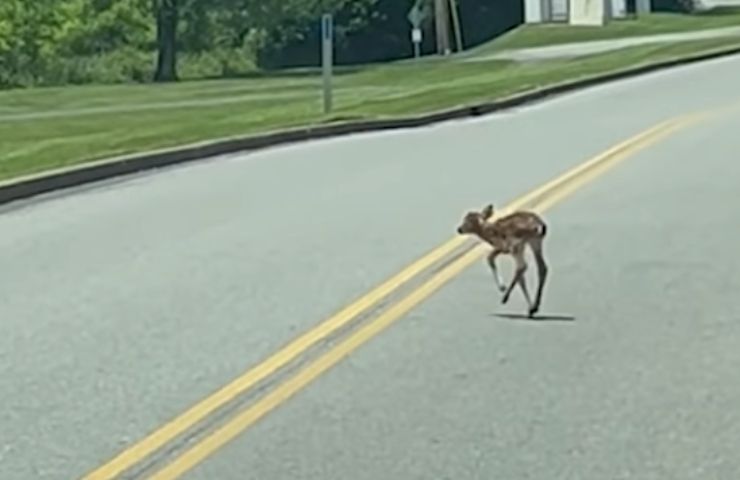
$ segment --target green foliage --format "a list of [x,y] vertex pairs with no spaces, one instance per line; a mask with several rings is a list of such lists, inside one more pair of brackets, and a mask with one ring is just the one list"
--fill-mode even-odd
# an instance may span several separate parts
[[82,4],[80,17],[86,19],[79,27],[69,33],[63,46],[63,54],[70,55],[89,55],[100,54],[122,48],[134,48],[142,50],[151,49],[153,45],[154,35],[154,26],[151,8],[151,0],[77,0]]
[[187,79],[201,79],[206,78],[233,77],[253,72],[256,70],[255,64],[252,53],[248,49],[228,48],[216,48],[211,50],[189,53],[180,56],[179,67],[180,78]]
[[3,0],[0,4],[0,84],[10,83],[13,76],[22,81],[27,81],[41,74],[49,61],[56,52],[56,45],[65,41],[66,36],[80,24],[79,8],[82,2],[75,0],[35,0],[31,2],[23,0]]
[[[421,26],[423,33],[422,52],[426,54],[436,51],[435,29],[433,13],[433,0],[375,0],[369,10],[360,15],[351,10],[353,5],[338,12],[338,21],[343,25],[351,23],[351,18],[363,17],[364,22],[339,37],[335,57],[337,64],[348,64],[367,63],[402,58],[413,57],[413,45],[410,40],[411,26],[407,18],[408,11],[416,4],[426,11],[427,15]],[[523,0],[458,0],[460,21],[463,27],[463,44],[468,48],[489,40],[523,23]],[[313,24],[305,35],[275,48],[263,49],[260,53],[260,66],[267,68],[281,68],[299,66],[318,65],[320,60],[317,44],[320,34],[318,24]]]
[[[114,83],[132,81],[150,81],[153,76],[158,48],[156,14],[163,0],[0,0],[0,88],[39,85],[60,85],[70,83]],[[301,41],[322,12],[343,13],[336,32],[340,37],[363,26],[371,8],[377,0],[177,0],[179,18],[176,33],[177,66],[183,78],[236,75],[253,70],[256,55],[265,48],[279,48],[291,41]]]
[[[364,63],[409,57],[413,54],[407,12],[416,3],[429,7],[434,0],[0,0],[0,88],[24,86],[97,83],[147,82],[153,80],[160,51],[174,52],[177,77],[190,79],[244,74],[258,68],[276,68],[319,64],[319,21],[321,13],[333,13],[335,17],[336,61],[341,64]],[[522,0],[458,0],[465,47],[473,47],[520,24],[523,16]],[[165,1],[177,7],[177,21],[165,46],[157,34],[157,16]],[[693,9],[695,0],[653,0],[653,9],[663,11],[684,11]],[[424,23],[423,54],[435,51],[434,24],[430,16]],[[687,21],[703,22],[702,15],[686,16]]]

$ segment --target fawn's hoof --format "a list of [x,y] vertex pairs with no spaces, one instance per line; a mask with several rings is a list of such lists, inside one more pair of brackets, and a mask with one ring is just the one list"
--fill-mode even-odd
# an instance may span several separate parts
[[533,306],[529,308],[528,313],[529,318],[531,318],[539,311],[539,307],[537,306]]
[[508,302],[509,298],[509,296],[508,295],[504,295],[501,300],[502,305],[503,304],[506,304]]

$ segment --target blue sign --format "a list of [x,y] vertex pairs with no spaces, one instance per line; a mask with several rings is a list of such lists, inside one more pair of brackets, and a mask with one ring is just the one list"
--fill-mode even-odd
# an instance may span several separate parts
[[328,41],[332,40],[333,34],[333,20],[331,14],[326,14],[322,16],[322,36],[324,40]]

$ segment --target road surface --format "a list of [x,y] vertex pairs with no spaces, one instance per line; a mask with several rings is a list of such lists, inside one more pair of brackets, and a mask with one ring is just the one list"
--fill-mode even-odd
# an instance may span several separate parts
[[[670,117],[738,102],[739,58],[715,61],[597,88],[495,116],[412,131],[366,135],[294,146],[188,166],[4,208],[0,216],[1,394],[0,479],[79,478],[439,243],[450,237],[464,210],[491,202],[501,205],[634,134]],[[553,270],[543,312],[575,316],[575,320],[532,323],[501,319],[488,272],[478,264],[396,325],[188,474],[191,479],[334,478],[616,478],[725,479],[738,470],[738,385],[740,326],[732,296],[738,285],[732,246],[740,231],[733,206],[737,201],[739,116],[735,114],[701,124],[640,153],[547,214],[552,226],[548,248]],[[522,308],[516,293],[508,310]]]
[[526,307],[518,296],[511,306],[499,306],[490,275],[482,262],[464,273],[439,294],[243,436],[185,476],[188,480],[289,478],[314,479],[476,479],[487,478],[732,480],[740,469],[740,387],[736,379],[740,363],[740,306],[733,300],[740,286],[740,263],[730,247],[740,236],[740,218],[734,206],[740,202],[740,165],[736,162],[740,114],[720,122],[710,122],[645,151],[546,215],[552,226],[548,249],[552,273],[542,320],[529,321],[498,314],[519,313]]

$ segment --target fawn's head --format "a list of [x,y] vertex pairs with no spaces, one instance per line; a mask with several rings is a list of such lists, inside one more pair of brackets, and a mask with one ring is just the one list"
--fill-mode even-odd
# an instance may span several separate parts
[[480,211],[473,211],[467,212],[463,218],[462,223],[458,226],[457,231],[458,234],[474,234],[480,232],[482,225],[490,218],[491,218],[494,212],[494,208],[492,204],[489,204]]

